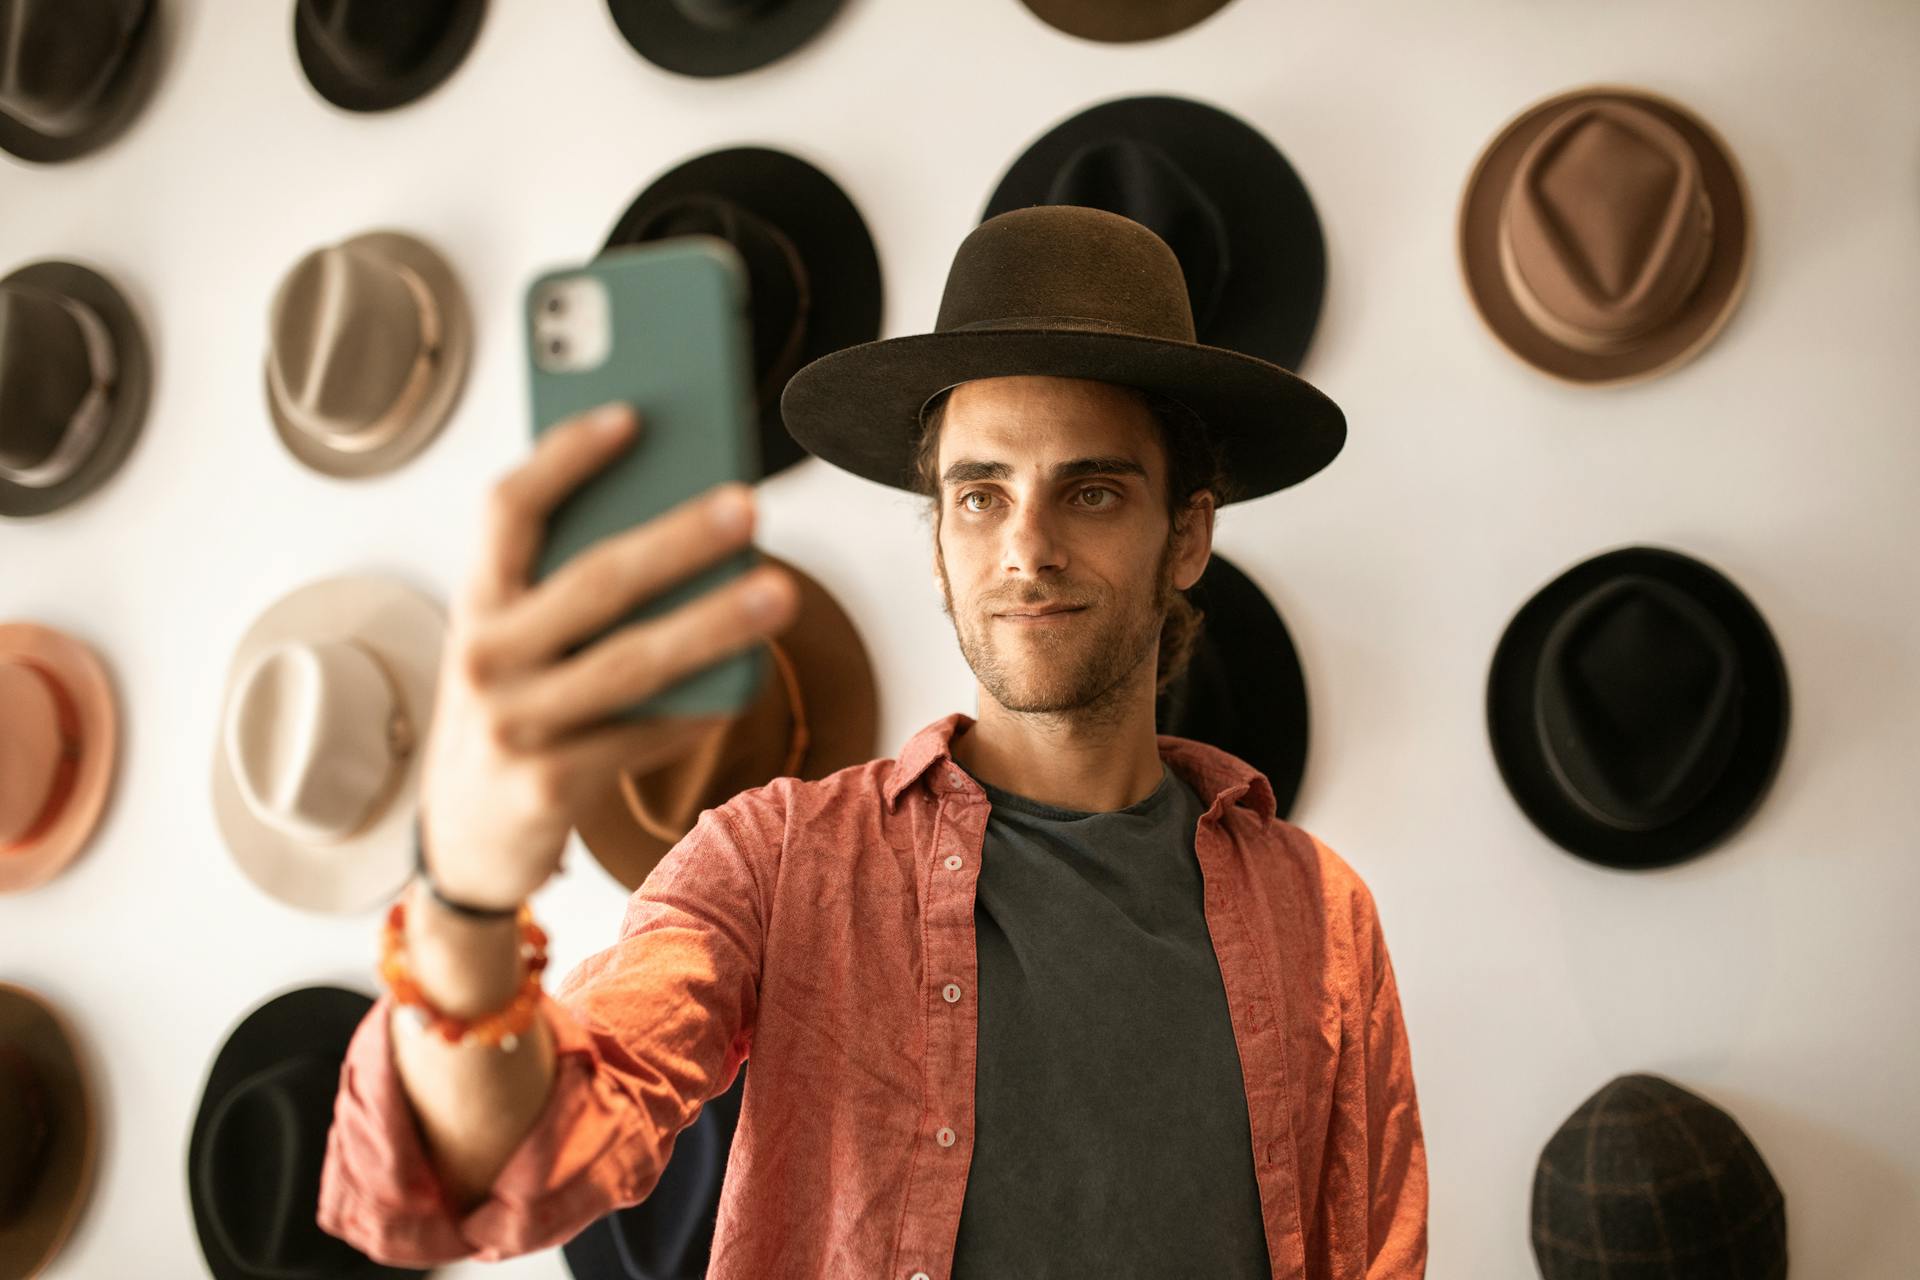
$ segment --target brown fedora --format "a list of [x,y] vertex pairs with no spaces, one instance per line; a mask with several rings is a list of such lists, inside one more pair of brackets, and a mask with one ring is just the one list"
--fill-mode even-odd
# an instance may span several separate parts
[[592,856],[630,891],[638,888],[662,857],[693,827],[702,810],[718,805],[739,792],[787,775],[810,780],[874,758],[877,732],[877,690],[867,651],[850,617],[820,583],[793,564],[762,552],[762,558],[785,569],[798,582],[800,601],[797,617],[785,631],[767,641],[773,669],[753,704],[738,715],[722,721],[673,766],[639,775],[622,769],[577,804],[574,824]]
[[1750,202],[1741,173],[1727,145],[1703,121],[1679,104],[1639,88],[1597,84],[1565,92],[1535,104],[1508,123],[1481,153],[1465,186],[1459,210],[1458,252],[1468,294],[1495,336],[1522,359],[1549,375],[1584,385],[1637,381],[1671,370],[1697,354],[1728,320],[1743,291],[1752,256]]
[[87,1203],[97,1159],[98,1125],[93,1085],[82,1059],[78,1040],[65,1020],[43,996],[20,986],[0,981],[0,1262],[7,1277],[37,1276],[58,1254]]
[[1230,0],[1022,0],[1028,10],[1047,24],[1070,35],[1107,43],[1137,42],[1169,36],[1197,25],[1225,6]]
[[119,137],[149,102],[161,62],[160,0],[17,0],[0,20],[0,149],[35,163],[56,163],[82,157]]
[[325,474],[346,479],[393,471],[427,445],[447,421],[463,387],[470,360],[473,328],[465,293],[445,259],[424,241],[405,233],[378,229],[311,251],[281,280],[271,305],[270,347],[265,372],[267,402],[278,436],[298,460]]
[[0,892],[23,892],[51,879],[73,861],[98,828],[112,782],[118,754],[119,716],[110,676],[97,656],[82,641],[53,628],[30,622],[0,623],[0,721],[7,729],[0,737]]

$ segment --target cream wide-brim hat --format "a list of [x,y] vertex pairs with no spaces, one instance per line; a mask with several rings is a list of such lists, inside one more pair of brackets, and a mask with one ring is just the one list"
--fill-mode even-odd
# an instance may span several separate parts
[[[381,905],[402,890],[414,871],[413,822],[417,809],[421,760],[433,709],[446,627],[444,611],[434,600],[400,581],[377,575],[344,575],[310,582],[275,601],[246,631],[230,658],[220,705],[212,770],[213,805],[220,830],[233,860],[261,890],[291,905],[314,912],[355,913]],[[285,642],[353,639],[376,651],[392,677],[413,732],[413,746],[400,765],[401,777],[382,811],[361,831],[341,841],[320,845],[305,842],[261,819],[247,803],[227,754],[225,728],[241,678],[260,656]]]

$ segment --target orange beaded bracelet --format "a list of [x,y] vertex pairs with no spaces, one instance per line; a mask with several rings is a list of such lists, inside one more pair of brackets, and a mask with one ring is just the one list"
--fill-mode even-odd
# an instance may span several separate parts
[[533,921],[530,905],[523,903],[518,914],[521,956],[530,964],[513,999],[504,1008],[468,1019],[448,1014],[432,1003],[408,970],[405,949],[405,901],[397,899],[390,908],[384,930],[380,974],[400,1007],[419,1026],[430,1027],[450,1045],[494,1045],[511,1053],[537,1014],[541,993],[542,973],[548,962],[546,933]]

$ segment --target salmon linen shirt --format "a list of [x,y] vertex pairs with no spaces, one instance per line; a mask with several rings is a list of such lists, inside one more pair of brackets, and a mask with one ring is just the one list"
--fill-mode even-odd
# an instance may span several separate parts
[[[657,1183],[680,1131],[752,1061],[720,1196],[708,1276],[715,1280],[840,1277],[928,1280],[949,1275],[972,1151],[977,1045],[974,901],[990,802],[948,749],[975,719],[954,712],[914,733],[896,758],[872,760],[811,781],[784,776],[705,810],[627,901],[617,943],[581,961],[542,1002],[559,1050],[549,1102],[481,1202],[459,1216],[432,1165],[389,1049],[390,992],[383,992],[354,1033],[342,1070],[319,1191],[319,1225],[381,1262],[415,1267],[464,1258],[492,1261],[564,1243],[597,1218],[644,1199]],[[1194,834],[1204,906],[1238,1050],[1270,1267],[1277,1280],[1414,1280],[1426,1272],[1428,1204],[1425,1146],[1395,977],[1371,893],[1354,870],[1319,839],[1280,818],[1265,775],[1217,747],[1163,733],[1157,750],[1209,805]]]

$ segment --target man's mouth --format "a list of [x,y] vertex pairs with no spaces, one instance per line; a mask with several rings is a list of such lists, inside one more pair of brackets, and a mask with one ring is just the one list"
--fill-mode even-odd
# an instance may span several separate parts
[[1084,606],[1053,606],[1022,611],[1000,613],[995,616],[1005,620],[1022,623],[1043,623],[1067,616],[1082,610]]

